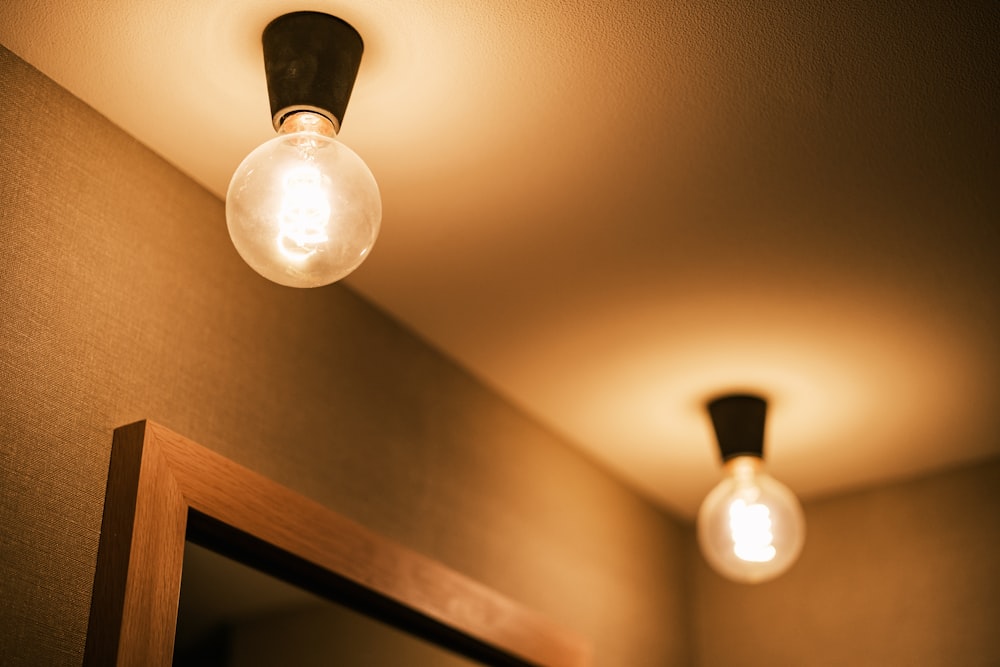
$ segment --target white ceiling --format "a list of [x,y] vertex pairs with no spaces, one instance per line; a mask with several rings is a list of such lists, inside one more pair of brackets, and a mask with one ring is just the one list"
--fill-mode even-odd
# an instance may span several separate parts
[[372,0],[8,0],[0,4],[0,41],[222,198],[233,170],[250,149],[272,136],[259,42],[264,25],[279,14],[313,8],[352,22],[366,41],[366,54],[340,138],[369,162],[385,200],[382,234],[371,257],[347,283],[667,509],[689,517],[718,476],[717,454],[703,402],[729,389],[757,390],[771,399],[767,457],[774,474],[807,499],[1000,454],[1000,6],[993,0],[952,3],[833,3],[819,0],[752,3],[702,1]]

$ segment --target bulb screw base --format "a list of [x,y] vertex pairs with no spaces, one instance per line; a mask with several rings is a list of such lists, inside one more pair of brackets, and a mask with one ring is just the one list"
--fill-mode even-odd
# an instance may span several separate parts
[[720,452],[723,462],[728,461],[738,456],[754,456],[763,459],[764,433],[767,405],[766,401],[758,396],[742,394],[734,394],[716,398],[708,403],[708,408],[715,431]]
[[320,113],[330,119],[339,131],[360,65],[363,49],[363,42],[358,32],[346,22],[334,16],[318,12],[304,11],[286,14],[275,19],[265,28],[262,38],[266,77],[273,124],[276,130],[289,115],[303,111]]

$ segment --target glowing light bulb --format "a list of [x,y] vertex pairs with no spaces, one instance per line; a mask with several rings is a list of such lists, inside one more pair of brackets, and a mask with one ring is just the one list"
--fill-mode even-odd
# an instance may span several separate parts
[[771,531],[772,525],[769,508],[759,503],[748,504],[744,499],[738,498],[729,505],[729,526],[734,545],[733,549],[736,556],[744,561],[757,562],[767,562],[773,560],[776,554],[773,544],[774,535]]
[[772,579],[787,570],[797,559],[805,540],[805,521],[800,503],[788,488],[764,472],[762,459],[755,456],[736,456],[725,463],[726,476],[706,497],[700,508],[697,521],[698,540],[702,553],[713,569],[729,579],[747,583],[756,583]]
[[283,194],[278,219],[279,230],[276,240],[280,252],[287,258],[293,261],[300,262],[314,255],[320,246],[329,241],[328,231],[331,209],[322,187],[322,175],[317,168],[303,164],[288,171],[283,180]]
[[261,145],[247,156],[234,173],[226,198],[226,216],[230,236],[239,254],[257,273],[274,282],[291,287],[316,287],[334,282],[348,275],[364,261],[376,241],[381,221],[381,201],[377,185],[368,167],[353,151],[335,139],[336,133],[333,123],[320,113],[300,112],[292,115],[281,125],[278,136]]

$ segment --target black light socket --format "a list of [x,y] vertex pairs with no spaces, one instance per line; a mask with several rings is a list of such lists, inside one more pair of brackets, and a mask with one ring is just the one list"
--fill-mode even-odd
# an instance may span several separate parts
[[715,431],[721,456],[724,462],[738,456],[748,455],[763,458],[764,434],[767,405],[766,401],[758,396],[742,394],[734,394],[717,398],[708,403],[708,408]]
[[351,25],[334,16],[318,12],[305,11],[287,14],[274,19],[265,29],[262,37],[266,76],[273,123],[276,131],[289,115],[302,111],[318,112],[330,119],[339,131],[360,65],[363,49],[363,42],[359,34]]

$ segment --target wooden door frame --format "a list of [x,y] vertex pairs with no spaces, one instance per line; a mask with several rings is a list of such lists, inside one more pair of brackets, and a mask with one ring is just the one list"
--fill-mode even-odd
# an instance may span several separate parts
[[185,539],[190,539],[489,665],[537,665],[547,667],[585,667],[589,662],[588,643],[535,612],[465,576],[374,533],[356,523],[153,422],[141,421],[117,429],[114,434],[84,661],[84,665],[169,666],[172,661]]

